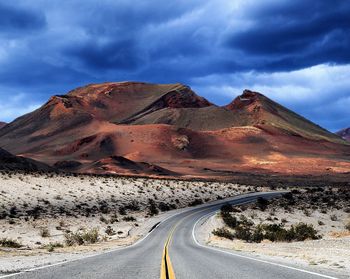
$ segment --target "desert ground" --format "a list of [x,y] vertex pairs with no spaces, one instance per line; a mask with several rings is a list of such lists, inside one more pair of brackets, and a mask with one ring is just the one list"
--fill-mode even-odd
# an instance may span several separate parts
[[[294,190],[291,195],[281,199],[276,199],[266,205],[255,204],[237,207],[229,214],[239,220],[246,220],[252,224],[250,231],[262,224],[278,225],[288,230],[293,226],[302,223],[312,226],[316,231],[315,240],[308,237],[303,241],[291,240],[292,241],[263,239],[258,243],[248,236],[246,241],[235,237],[237,232],[225,223],[220,212],[207,219],[200,227],[200,234],[203,241],[212,246],[228,248],[237,251],[243,251],[256,256],[260,256],[284,263],[290,263],[291,259],[296,265],[329,269],[350,276],[350,205],[349,192],[343,188],[311,188]],[[230,233],[225,237],[219,236],[214,232],[223,228]]]
[[240,193],[262,190],[266,188],[242,186],[231,183],[179,181],[173,180],[158,180],[138,178],[128,178],[112,176],[75,175],[48,173],[26,173],[3,171],[0,175],[0,183],[1,187],[0,196],[0,273],[8,273],[46,264],[75,259],[130,244],[146,234],[152,226],[171,213],[182,208],[236,195]]

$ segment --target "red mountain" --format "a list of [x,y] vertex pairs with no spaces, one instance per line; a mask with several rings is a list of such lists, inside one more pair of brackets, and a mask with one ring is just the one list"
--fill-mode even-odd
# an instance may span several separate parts
[[346,128],[346,129],[341,130],[336,133],[338,135],[347,141],[350,141],[350,128]]
[[246,90],[231,103],[223,107],[217,106],[197,95],[187,86],[180,84],[159,85],[136,82],[112,82],[114,83],[93,84],[70,91],[67,95],[54,96],[40,108],[13,121],[0,130],[0,145],[15,154],[21,154],[60,168],[77,172],[100,173],[116,173],[153,176],[171,176],[215,178],[231,177],[235,172],[293,174],[336,174],[350,172],[350,145],[336,135],[320,127],[271,100],[259,93]]

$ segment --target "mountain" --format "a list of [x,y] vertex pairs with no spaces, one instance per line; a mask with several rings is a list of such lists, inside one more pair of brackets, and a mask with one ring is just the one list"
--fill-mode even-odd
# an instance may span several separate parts
[[225,106],[218,106],[199,96],[187,86],[180,84],[151,84],[139,82],[110,82],[99,84],[92,84],[72,90],[65,95],[57,95],[50,98],[48,102],[38,109],[18,118],[0,130],[0,145],[11,152],[35,159],[68,171],[91,173],[111,173],[156,176],[181,176],[185,178],[229,178],[237,172],[291,174],[336,174],[349,172],[350,166],[350,146],[344,140],[271,100],[262,94],[246,90],[229,104]]
[[12,170],[33,171],[52,171],[55,169],[45,164],[31,159],[13,155],[5,150],[1,148],[0,149],[0,170]]
[[2,122],[0,120],[0,129],[6,125],[8,123]]
[[346,128],[346,129],[341,130],[335,133],[347,141],[350,141],[350,128]]

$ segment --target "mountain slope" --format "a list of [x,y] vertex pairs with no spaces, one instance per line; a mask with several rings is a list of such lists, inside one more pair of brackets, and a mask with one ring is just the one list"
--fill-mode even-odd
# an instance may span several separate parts
[[109,82],[111,83],[93,84],[72,90],[65,95],[54,96],[40,108],[13,121],[0,130],[0,145],[14,154],[20,154],[69,171],[96,173],[119,173],[135,175],[200,177],[220,178],[227,177],[238,171],[251,172],[291,174],[329,173],[334,174],[347,172],[350,168],[350,146],[342,139],[278,104],[259,93],[246,90],[231,103],[223,107],[218,106],[197,95],[187,86],[179,84],[169,84],[161,85],[136,82]]
[[0,129],[6,125],[8,123],[2,122],[0,120]]
[[241,113],[240,118],[245,121],[242,125],[258,126],[273,131],[279,130],[279,131],[290,135],[299,136],[315,140],[326,140],[331,142],[342,143],[341,139],[333,134],[308,120],[257,92],[245,90],[242,95],[238,96],[233,102],[226,106],[226,108],[232,111]]
[[14,170],[35,171],[51,171],[55,169],[51,167],[45,164],[31,159],[18,156],[15,156],[5,150],[1,148],[0,149],[0,170]]
[[344,139],[345,140],[350,142],[350,128],[346,128],[346,129],[341,130],[336,133],[338,135]]

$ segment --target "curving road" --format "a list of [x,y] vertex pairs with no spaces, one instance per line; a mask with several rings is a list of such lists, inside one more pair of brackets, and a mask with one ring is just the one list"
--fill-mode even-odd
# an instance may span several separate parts
[[84,259],[64,263],[0,277],[1,278],[35,279],[88,278],[196,278],[238,278],[242,279],[249,278],[271,279],[278,278],[294,279],[301,278],[309,279],[326,278],[337,278],[322,272],[318,273],[308,270],[302,270],[292,266],[287,266],[247,256],[227,250],[209,247],[197,242],[195,235],[195,228],[197,223],[207,216],[214,213],[225,203],[229,202],[235,205],[247,203],[255,201],[257,197],[271,198],[282,194],[278,192],[272,193],[256,193],[238,196],[213,203],[192,208],[172,216],[164,221],[143,239],[131,246]]

